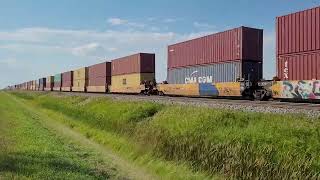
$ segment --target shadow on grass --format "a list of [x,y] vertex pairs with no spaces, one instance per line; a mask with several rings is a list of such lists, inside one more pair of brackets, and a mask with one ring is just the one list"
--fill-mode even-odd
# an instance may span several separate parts
[[111,168],[109,172],[105,171],[98,168],[94,169],[87,166],[80,162],[75,161],[71,158],[66,158],[51,154],[27,153],[11,153],[7,154],[2,154],[0,158],[0,172],[29,177],[39,177],[61,178],[65,178],[66,175],[74,177],[85,177],[97,179],[109,179],[113,174]]

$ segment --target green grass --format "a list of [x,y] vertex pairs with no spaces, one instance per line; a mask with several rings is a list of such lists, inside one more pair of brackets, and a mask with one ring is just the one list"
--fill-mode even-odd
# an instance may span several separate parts
[[[137,164],[147,166],[149,170],[167,178],[180,178],[187,177],[191,179],[206,177],[203,172],[212,176],[228,178],[247,179],[259,178],[264,179],[320,179],[320,122],[316,119],[309,119],[301,115],[280,115],[221,110],[177,105],[168,106],[147,102],[137,102],[115,101],[107,98],[69,97],[57,97],[46,94],[35,96],[31,93],[14,94],[18,97],[25,99],[33,105],[47,109],[48,113],[56,117],[55,113],[61,113],[69,118],[59,118],[71,127],[83,133],[88,137],[102,144],[108,145],[121,154]],[[189,168],[199,173],[193,176],[187,173]],[[170,169],[180,173],[175,176],[168,176],[174,173]]]
[[0,179],[55,179],[105,179],[117,177],[116,171],[109,169],[107,171],[98,167],[103,165],[99,162],[100,156],[89,150],[58,136],[45,127],[40,123],[39,116],[30,112],[15,102],[7,95],[1,92],[0,93],[0,166]]

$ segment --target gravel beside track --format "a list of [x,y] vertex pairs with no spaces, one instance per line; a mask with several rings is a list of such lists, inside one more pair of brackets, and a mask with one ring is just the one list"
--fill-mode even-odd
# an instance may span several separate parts
[[266,113],[289,114],[300,114],[305,115],[309,117],[318,118],[320,117],[320,104],[304,103],[285,102],[277,101],[257,101],[245,100],[223,99],[202,98],[182,97],[156,96],[133,95],[115,94],[89,93],[61,92],[52,92],[52,94],[59,95],[67,95],[71,96],[78,95],[76,96],[99,97],[108,97],[112,99],[130,101],[147,101],[165,104],[172,104],[189,105],[203,107],[208,107],[222,109],[227,109],[238,110],[246,112],[259,112]]

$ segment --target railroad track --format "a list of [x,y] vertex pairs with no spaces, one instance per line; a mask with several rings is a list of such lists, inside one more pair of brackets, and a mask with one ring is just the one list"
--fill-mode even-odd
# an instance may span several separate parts
[[[289,113],[298,113],[302,112],[303,113],[308,112],[315,113],[317,117],[320,116],[320,104],[306,103],[283,102],[281,101],[257,101],[238,99],[218,99],[208,98],[182,97],[160,96],[129,95],[125,94],[114,94],[92,93],[88,93],[66,92],[55,92],[53,93],[63,94],[76,95],[94,97],[108,97],[121,100],[137,100],[158,102],[162,103],[171,104],[178,104],[206,106],[221,108],[227,108],[238,109],[260,109],[259,112],[264,110],[260,110],[267,107],[270,111],[270,108],[279,113],[281,113],[282,110]],[[237,106],[241,106],[241,108],[237,108]]]
[[[183,97],[161,96],[149,96],[139,95],[117,94],[91,93],[70,92],[49,92],[53,95],[62,96],[75,96],[98,97],[108,97],[112,99],[122,100],[129,101],[127,100],[140,101],[147,101],[165,104],[171,104],[190,105],[195,106],[208,107],[218,109],[225,109],[238,110],[246,112],[276,113],[279,114],[297,114],[314,118],[320,119],[320,104],[306,103],[283,102],[281,101],[256,101],[240,99],[217,99],[201,97]],[[44,93],[41,91],[35,91],[33,92]]]

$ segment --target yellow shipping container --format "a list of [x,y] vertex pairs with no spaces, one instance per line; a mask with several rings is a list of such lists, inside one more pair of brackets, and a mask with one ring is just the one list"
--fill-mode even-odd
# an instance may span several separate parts
[[190,96],[199,96],[199,84],[159,84],[158,86],[158,90],[164,94],[167,95],[173,95]]
[[216,83],[214,84],[218,91],[219,92],[219,96],[237,96],[235,97],[241,96],[241,86],[240,82],[223,82],[221,83]]
[[107,92],[108,91],[108,87],[106,86],[88,86],[87,88],[87,92]]
[[141,85],[141,82],[146,81],[153,81],[155,78],[155,74],[153,73],[136,73],[132,74],[129,74],[112,76],[111,80],[111,84],[110,91],[116,93],[140,93],[143,89],[144,91],[144,85]]
[[196,83],[188,84],[162,84],[158,85],[158,91],[166,95],[172,95],[191,96],[207,96],[212,97],[221,96],[221,97],[225,96],[229,97],[230,96],[241,96],[240,87],[240,83],[238,82],[229,82],[225,83],[207,84],[200,84]]
[[87,80],[88,82],[88,71],[86,66],[85,68],[81,68],[73,71],[73,84],[72,91],[77,92],[84,92],[86,91],[86,87],[88,83]]
[[61,87],[61,91],[70,92],[71,91],[71,87]]

